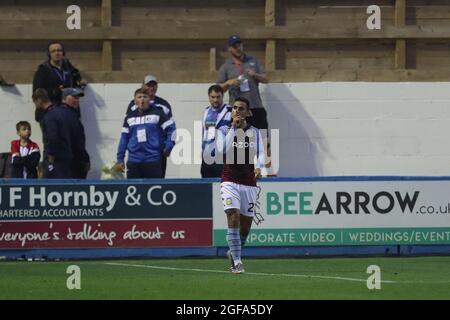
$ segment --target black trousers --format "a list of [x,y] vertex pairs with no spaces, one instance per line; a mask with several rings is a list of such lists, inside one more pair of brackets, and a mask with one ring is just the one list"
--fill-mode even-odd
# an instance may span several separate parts
[[219,177],[219,179],[222,175],[223,168],[223,164],[217,164],[215,163],[211,164],[207,164],[204,162],[202,162],[201,167],[201,174],[202,178],[214,178]]
[[86,179],[88,171],[86,171],[86,164],[80,161],[76,160],[75,159],[72,163],[72,174],[74,179]]
[[159,162],[141,163],[127,162],[127,179],[133,179],[156,178],[160,178],[162,177],[161,168],[161,163]]
[[266,136],[262,136],[263,139],[267,138],[267,148],[271,149],[270,148],[270,140],[269,131],[268,133],[269,126],[267,118],[267,113],[265,109],[263,108],[254,108],[256,109],[251,109],[252,113],[252,117],[251,117],[247,119],[248,123],[260,130],[264,129],[267,130]]
[[165,178],[167,165],[167,159],[162,153],[161,158],[161,177],[164,178]]
[[47,179],[71,179],[72,177],[72,170],[71,166],[72,164],[71,160],[61,160],[55,159],[54,163],[50,164],[46,158],[44,161],[44,178]]
[[258,129],[268,129],[267,113],[265,109],[263,108],[254,108],[256,109],[251,109],[252,115],[252,117],[247,118],[247,122]]

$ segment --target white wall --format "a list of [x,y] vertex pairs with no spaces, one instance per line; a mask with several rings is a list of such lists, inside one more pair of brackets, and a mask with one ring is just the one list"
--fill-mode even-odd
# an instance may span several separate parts
[[[424,83],[323,82],[319,83],[291,83],[262,86],[263,97],[269,116],[270,127],[280,129],[280,167],[279,176],[381,175],[450,175],[450,82]],[[103,164],[114,161],[124,113],[127,105],[139,84],[93,84],[88,86],[86,94],[82,101],[82,120],[86,129],[88,151],[91,155],[94,168],[90,178],[99,178],[99,169]],[[0,92],[0,152],[8,151],[10,141],[15,138],[15,123],[20,120],[29,120],[33,127],[33,139],[42,146],[40,130],[34,119],[34,108],[31,101],[31,85],[19,85],[15,87],[1,87]],[[199,120],[207,101],[207,84],[160,84],[158,94],[171,102],[178,128],[186,128],[192,132],[194,120]],[[199,165],[175,165],[169,162],[168,177],[199,177]]]

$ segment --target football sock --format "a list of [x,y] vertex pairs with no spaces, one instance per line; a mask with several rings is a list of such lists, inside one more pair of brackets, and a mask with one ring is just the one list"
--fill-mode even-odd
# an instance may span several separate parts
[[240,263],[241,263],[241,241],[240,232],[239,228],[228,228],[227,235],[227,239],[228,245],[231,251],[233,258],[235,264]]

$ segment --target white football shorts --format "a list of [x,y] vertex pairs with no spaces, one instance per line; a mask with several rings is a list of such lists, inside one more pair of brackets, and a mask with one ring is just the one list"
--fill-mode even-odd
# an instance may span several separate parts
[[225,210],[234,208],[240,210],[240,214],[250,217],[254,217],[255,213],[255,208],[257,197],[257,192],[258,188],[254,186],[250,186],[238,184],[231,182],[221,182],[221,193],[222,203]]

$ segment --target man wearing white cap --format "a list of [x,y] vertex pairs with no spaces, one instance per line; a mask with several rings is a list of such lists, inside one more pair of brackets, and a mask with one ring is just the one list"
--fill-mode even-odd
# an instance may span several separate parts
[[[150,97],[150,103],[156,107],[162,110],[166,116],[173,120],[172,108],[168,101],[156,95],[158,88],[158,83],[157,78],[153,75],[149,74],[144,77],[142,88],[146,90]],[[161,166],[162,178],[165,178],[167,163],[167,159],[161,150],[162,159],[161,160]],[[137,106],[134,99],[129,103],[126,113],[127,116],[132,112],[137,109]]]

